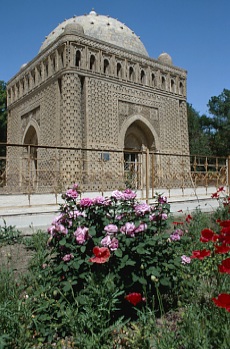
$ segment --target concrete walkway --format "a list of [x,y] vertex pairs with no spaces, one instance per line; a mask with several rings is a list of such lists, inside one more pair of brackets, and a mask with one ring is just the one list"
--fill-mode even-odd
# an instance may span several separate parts
[[[34,194],[29,197],[26,195],[6,195],[0,195],[0,226],[3,226],[5,221],[7,226],[13,226],[27,234],[31,234],[39,229],[46,230],[51,223],[53,219],[57,214],[60,206],[59,205],[64,202],[59,194],[57,197],[53,194]],[[218,207],[218,201],[215,199],[211,199],[211,194],[215,192],[217,188],[199,188],[195,190],[192,188],[186,188],[182,193],[182,189],[174,189],[169,191],[163,188],[156,191],[156,192],[168,197],[168,201],[171,206],[171,212],[178,215],[181,210],[185,213],[191,213],[198,208],[205,212],[210,212],[214,210]],[[81,197],[95,197],[103,194],[98,192],[97,192],[83,193]],[[137,191],[137,197],[139,201],[145,201],[142,191]],[[103,196],[110,196],[112,192],[105,192]],[[153,203],[155,201],[149,198],[149,203]],[[150,198],[152,193],[148,194]]]

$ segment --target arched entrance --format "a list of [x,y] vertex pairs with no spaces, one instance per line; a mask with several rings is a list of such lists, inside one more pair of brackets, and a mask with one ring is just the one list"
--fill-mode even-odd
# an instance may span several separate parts
[[26,183],[27,187],[28,185],[34,188],[37,183],[38,158],[37,154],[38,136],[35,127],[31,124],[27,129],[24,137],[23,144],[26,145],[23,155],[22,182]]
[[125,134],[124,141],[124,166],[125,182],[126,186],[138,189],[143,186],[143,179],[146,175],[146,167],[142,165],[146,160],[146,155],[144,152],[146,149],[151,150],[156,150],[155,139],[153,134],[150,129],[142,120],[138,119],[131,123],[127,129]]

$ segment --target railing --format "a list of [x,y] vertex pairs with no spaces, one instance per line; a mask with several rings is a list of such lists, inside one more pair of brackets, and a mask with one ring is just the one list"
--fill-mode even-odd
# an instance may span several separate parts
[[218,157],[193,156],[177,154],[171,154],[152,152],[145,148],[141,151],[104,149],[92,149],[57,147],[35,145],[5,144],[0,142],[0,194],[15,194],[52,193],[57,194],[61,193],[74,182],[79,183],[83,191],[104,192],[128,187],[133,189],[142,191],[142,197],[147,199],[154,196],[156,189],[165,188],[169,191],[175,188],[180,188],[183,194],[185,188],[190,187],[196,188],[201,187],[206,188],[224,186],[229,189],[230,169],[230,158]]

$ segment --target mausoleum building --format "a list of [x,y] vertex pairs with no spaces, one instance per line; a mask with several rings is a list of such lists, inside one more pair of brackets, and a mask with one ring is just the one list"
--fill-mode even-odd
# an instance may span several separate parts
[[[169,54],[163,53],[156,59],[150,58],[140,38],[124,24],[116,19],[92,11],[88,14],[71,18],[58,25],[45,39],[36,57],[22,66],[20,70],[7,84],[8,123],[8,143],[14,144],[31,145],[31,147],[9,148],[7,155],[8,162],[7,171],[8,184],[16,183],[23,188],[30,179],[35,189],[50,187],[56,180],[56,185],[69,185],[73,182],[80,182],[85,189],[98,190],[102,173],[100,161],[103,161],[104,185],[106,189],[112,189],[121,184],[124,166],[119,164],[125,161],[138,162],[138,153],[147,149],[155,154],[162,153],[189,154],[187,122],[186,89],[187,74],[185,70],[174,66]],[[30,160],[30,174],[25,170],[28,166],[28,155]],[[46,150],[43,146],[50,146]]]

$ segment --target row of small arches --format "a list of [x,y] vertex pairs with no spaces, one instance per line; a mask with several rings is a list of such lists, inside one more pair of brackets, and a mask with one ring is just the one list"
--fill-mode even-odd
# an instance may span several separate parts
[[[157,73],[151,73],[149,78],[144,69],[140,70],[139,76],[135,76],[137,75],[133,66],[129,66],[128,69],[127,76],[124,76],[122,65],[120,62],[117,62],[114,71],[116,77],[121,78],[126,78],[132,82],[138,82],[144,85],[149,85],[153,87],[158,87],[165,90],[167,89],[167,77],[162,74],[159,79],[157,76]],[[104,74],[108,75],[112,75],[111,68],[109,60],[106,57],[103,61],[103,65],[102,69]],[[89,70],[96,72],[97,68],[96,67],[96,58],[94,54],[91,54],[89,61]],[[75,57],[75,66],[81,68],[81,51],[77,49]],[[171,78],[169,84],[169,88],[171,92],[176,92],[176,82],[174,78]],[[178,93],[183,95],[184,91],[184,84],[180,80],[178,88]]]

